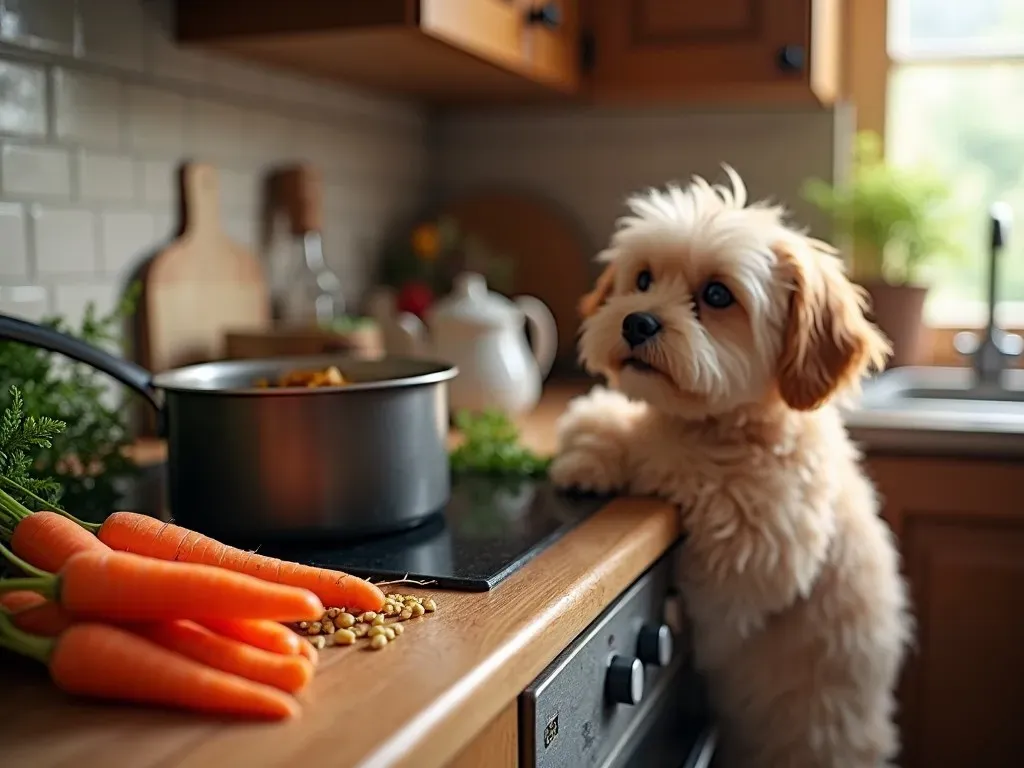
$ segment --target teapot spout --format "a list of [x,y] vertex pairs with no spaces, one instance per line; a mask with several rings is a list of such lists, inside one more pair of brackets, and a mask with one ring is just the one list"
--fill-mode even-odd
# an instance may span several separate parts
[[394,344],[395,348],[392,353],[397,355],[415,357],[420,357],[428,355],[427,333],[425,325],[416,315],[406,312],[400,312],[395,318],[394,329]]
[[389,289],[378,289],[370,298],[368,304],[368,313],[379,325],[387,354],[401,356],[421,356],[425,354],[426,340],[426,330],[424,325],[415,315],[397,310],[395,293]]

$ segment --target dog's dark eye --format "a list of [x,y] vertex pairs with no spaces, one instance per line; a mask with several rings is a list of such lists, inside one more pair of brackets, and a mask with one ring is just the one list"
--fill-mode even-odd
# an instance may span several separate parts
[[638,273],[636,280],[636,286],[639,291],[646,292],[649,288],[653,281],[653,277],[650,271],[645,269]]
[[735,303],[735,299],[732,293],[723,283],[716,281],[710,281],[704,288],[701,294],[701,299],[703,303],[712,308],[717,309],[723,309],[728,307]]

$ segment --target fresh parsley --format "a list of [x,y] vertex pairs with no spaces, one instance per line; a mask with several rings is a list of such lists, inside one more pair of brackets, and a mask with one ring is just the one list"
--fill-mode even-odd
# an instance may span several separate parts
[[501,411],[492,409],[481,412],[459,411],[455,417],[455,426],[465,439],[450,454],[450,466],[455,473],[529,477],[545,476],[551,459],[539,455],[519,443],[519,431],[512,421]]
[[[129,401],[125,387],[112,385],[109,377],[84,364],[72,362],[60,355],[13,341],[0,341],[0,370],[3,374],[4,387],[0,389],[0,408],[12,409],[14,403],[6,387],[10,383],[18,387],[23,412],[39,420],[45,415],[67,426],[50,437],[47,445],[35,444],[30,460],[33,471],[61,488],[61,505],[88,521],[101,521],[121,504],[126,483],[137,475],[138,469],[124,450],[132,442]],[[43,325],[76,337],[83,341],[118,353],[122,345],[122,329],[133,312],[140,287],[136,282],[112,311],[102,315],[91,302],[78,329],[73,327],[62,317],[44,319]],[[38,504],[26,504],[35,510]]]
[[[22,395],[18,388],[12,385],[9,391],[9,404],[0,419],[0,475],[54,506],[59,503],[62,493],[61,485],[51,478],[36,478],[31,475],[37,452],[52,447],[52,442],[66,427],[64,422],[44,416],[36,417],[26,413]],[[38,507],[36,501],[13,487],[5,485],[6,491],[24,505],[34,509]]]

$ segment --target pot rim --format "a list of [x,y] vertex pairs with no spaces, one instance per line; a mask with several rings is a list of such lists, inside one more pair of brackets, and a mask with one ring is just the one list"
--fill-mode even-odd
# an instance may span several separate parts
[[[218,395],[232,395],[262,397],[285,396],[321,396],[396,389],[445,383],[459,374],[457,366],[435,360],[390,356],[372,360],[358,358],[344,354],[327,355],[261,358],[205,362],[178,368],[155,374],[152,378],[152,387],[167,392]],[[333,365],[339,367],[344,374],[345,370],[362,369],[367,372],[376,369],[397,371],[394,375],[330,387],[268,387],[225,385],[217,383],[227,377],[255,380],[293,370],[324,368]]]

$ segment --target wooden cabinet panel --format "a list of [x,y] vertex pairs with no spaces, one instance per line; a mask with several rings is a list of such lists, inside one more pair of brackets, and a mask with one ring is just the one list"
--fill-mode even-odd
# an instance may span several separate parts
[[789,101],[832,100],[838,80],[838,0],[715,0],[711,2],[681,2],[677,0],[594,0],[587,4],[587,25],[593,36],[594,51],[590,85],[596,98],[610,100],[684,100]]
[[[358,0],[291,0],[284,15],[278,0],[249,0],[241,14],[236,0],[177,0],[177,38],[182,44],[198,46],[269,65],[440,104],[527,100],[540,101],[576,92],[579,80],[578,33],[578,0],[560,0],[543,4],[536,0]],[[557,6],[560,23],[549,27],[531,20],[530,11],[544,4]]]
[[[567,93],[575,92],[579,87],[581,66],[579,4],[577,0],[528,0],[525,3],[528,15],[532,11],[536,20],[529,25],[524,46],[533,77],[542,82],[550,84]],[[543,18],[555,19],[555,24],[545,24]]]
[[518,70],[528,66],[523,47],[526,24],[524,10],[511,0],[420,0],[420,16],[419,27],[425,34],[448,43],[467,52],[512,70]]
[[904,768],[929,768],[947,765],[969,765],[973,768],[1011,768],[1024,752],[1024,730],[1018,724],[1024,705],[1024,508],[1020,503],[1024,464],[927,459],[868,457],[868,469],[883,498],[885,516],[898,537],[917,624],[916,647],[907,661],[900,689],[900,723],[904,749],[899,764]]
[[472,742],[463,749],[446,768],[517,768],[519,763],[518,722],[518,700],[513,700],[502,711]]

